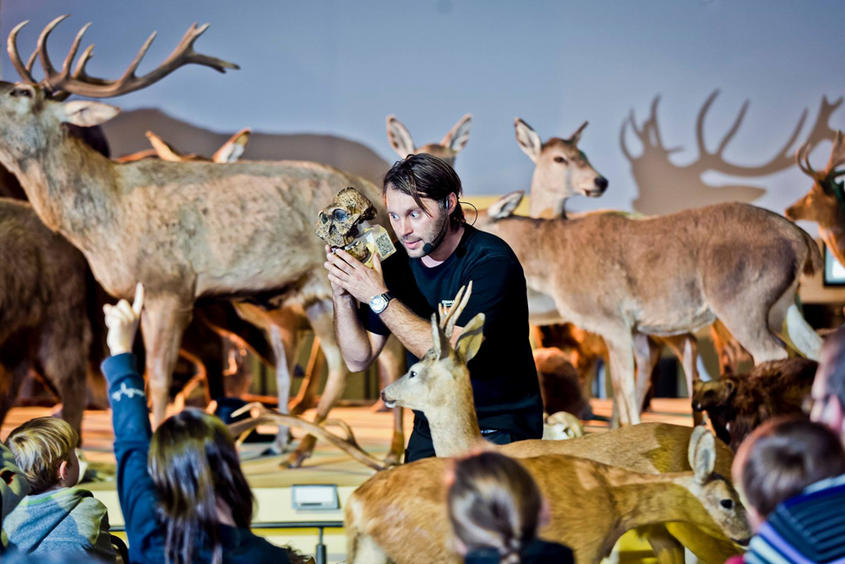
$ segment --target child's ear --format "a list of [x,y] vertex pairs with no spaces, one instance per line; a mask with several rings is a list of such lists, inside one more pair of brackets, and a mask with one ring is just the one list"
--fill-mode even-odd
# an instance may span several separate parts
[[69,462],[66,460],[61,462],[57,472],[59,480],[60,485],[64,486],[68,476],[69,472]]

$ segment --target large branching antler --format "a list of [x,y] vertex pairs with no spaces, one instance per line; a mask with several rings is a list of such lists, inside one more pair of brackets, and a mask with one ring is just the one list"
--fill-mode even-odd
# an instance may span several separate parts
[[[339,420],[327,420],[321,426],[296,416],[283,414],[272,410],[256,402],[245,405],[234,412],[231,416],[237,416],[248,411],[252,418],[228,424],[228,427],[233,436],[240,438],[259,425],[266,424],[282,425],[302,429],[315,436],[332,444],[360,463],[376,470],[382,470],[386,468],[385,464],[362,449],[358,444],[350,427],[345,423]],[[347,438],[340,437],[324,428],[328,425],[340,426]]]
[[115,80],[108,80],[88,75],[85,68],[93,53],[93,45],[88,46],[83,52],[76,66],[71,70],[82,39],[90,24],[84,25],[77,34],[60,70],[55,69],[48,55],[46,43],[50,34],[55,27],[69,15],[64,15],[56,18],[45,27],[39,36],[36,49],[26,64],[23,63],[17,49],[17,34],[29,21],[20,22],[10,33],[7,42],[7,50],[12,63],[25,82],[36,83],[32,75],[32,68],[36,54],[41,63],[45,75],[39,84],[51,92],[63,92],[95,98],[111,97],[135,91],[154,83],[183,65],[196,64],[210,67],[223,73],[227,69],[239,69],[238,65],[224,60],[195,52],[193,48],[194,41],[208,29],[208,23],[200,26],[193,24],[186,32],[181,41],[163,63],[145,75],[138,77],[135,72],[155,37],[157,32],[152,33],[144,43],[121,77]]

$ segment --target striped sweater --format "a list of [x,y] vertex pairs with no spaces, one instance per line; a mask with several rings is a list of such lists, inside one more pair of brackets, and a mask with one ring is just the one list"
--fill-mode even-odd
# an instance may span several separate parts
[[786,563],[845,562],[845,475],[834,478],[826,479],[808,486],[800,494],[785,501],[778,505],[752,539],[744,559],[749,564],[769,563],[776,564]]

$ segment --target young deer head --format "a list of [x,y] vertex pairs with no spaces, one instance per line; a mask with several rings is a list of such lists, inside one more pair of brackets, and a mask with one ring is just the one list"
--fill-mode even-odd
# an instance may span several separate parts
[[581,195],[592,197],[600,197],[608,187],[608,181],[593,168],[586,156],[577,146],[584,128],[589,124],[585,121],[568,139],[554,137],[542,144],[538,134],[523,119],[515,118],[516,139],[520,147],[536,165],[531,182],[531,217],[540,217],[544,215],[565,216],[565,202],[570,196]]
[[838,182],[837,178],[845,174],[845,168],[836,169],[845,164],[845,140],[842,132],[837,130],[827,166],[821,171],[814,170],[809,162],[810,143],[806,144],[796,152],[795,160],[800,169],[814,181],[808,193],[785,210],[785,214],[789,219],[813,221],[818,223],[822,237],[829,246],[839,262],[845,265],[845,199],[842,182]]
[[390,144],[402,159],[411,154],[424,153],[433,155],[446,161],[453,166],[456,156],[466,145],[469,140],[472,114],[465,114],[442,139],[439,143],[430,143],[417,148],[408,130],[393,114],[386,117],[387,134]]
[[[473,317],[463,329],[453,348],[450,341],[457,320],[467,303],[472,291],[472,281],[465,290],[462,286],[455,297],[453,307],[447,311],[441,310],[439,324],[436,314],[432,314],[431,323],[433,346],[420,361],[411,366],[408,372],[381,392],[381,396],[388,408],[397,405],[422,411],[431,419],[435,410],[444,409],[453,413],[473,412],[473,400],[469,372],[466,363],[473,358],[478,351],[483,340],[483,327],[485,315],[480,313]],[[461,411],[455,411],[459,406]]]

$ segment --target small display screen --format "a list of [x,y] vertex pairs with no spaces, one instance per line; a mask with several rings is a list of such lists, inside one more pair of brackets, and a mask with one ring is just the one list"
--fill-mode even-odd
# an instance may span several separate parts
[[824,245],[824,277],[823,282],[825,286],[845,286],[845,268],[834,256],[827,245]]

